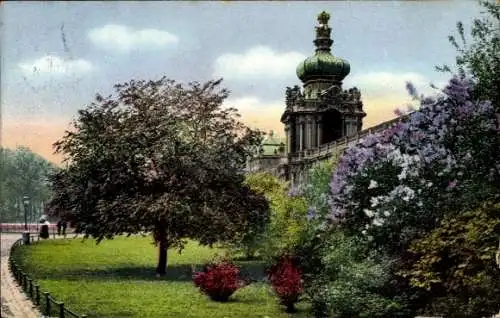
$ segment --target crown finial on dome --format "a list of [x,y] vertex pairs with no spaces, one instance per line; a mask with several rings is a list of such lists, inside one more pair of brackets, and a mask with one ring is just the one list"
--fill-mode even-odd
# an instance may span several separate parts
[[330,18],[330,13],[329,15],[326,11],[322,11],[318,16],[318,18],[317,18],[320,25],[328,25],[328,22]]
[[316,38],[314,41],[316,48],[316,52],[330,52],[331,45],[333,44],[333,40],[330,37],[331,32],[331,28],[327,25],[330,18],[330,14],[328,14],[325,10],[318,15],[317,19],[319,23],[316,27]]

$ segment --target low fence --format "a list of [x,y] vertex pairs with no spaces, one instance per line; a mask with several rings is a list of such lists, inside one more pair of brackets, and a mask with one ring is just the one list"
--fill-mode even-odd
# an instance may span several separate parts
[[[30,233],[38,233],[40,229],[43,224],[37,223],[27,223],[25,228],[25,223],[0,223],[0,231],[4,233],[8,232],[19,233],[23,232],[27,229]],[[57,230],[57,228],[56,224],[51,224],[50,223],[49,228],[50,231]]]
[[[88,316],[78,314],[65,307],[64,302],[58,301],[46,291],[42,291],[39,285],[30,277],[22,269],[13,258],[13,252],[21,245],[23,245],[23,240],[19,238],[13,245],[10,252],[9,263],[12,274],[24,292],[33,302],[38,308],[44,317],[75,318],[85,318]],[[33,235],[33,241],[30,237],[30,241],[34,242],[35,235]]]
[[[0,223],[0,232],[5,233],[22,233],[26,231],[33,234],[39,234],[42,224],[38,223],[28,223],[26,227],[25,227],[24,223]],[[49,233],[54,238],[57,234],[57,224],[49,224]],[[68,234],[74,234],[74,228],[67,227],[65,232]],[[62,229],[61,232],[62,234]]]

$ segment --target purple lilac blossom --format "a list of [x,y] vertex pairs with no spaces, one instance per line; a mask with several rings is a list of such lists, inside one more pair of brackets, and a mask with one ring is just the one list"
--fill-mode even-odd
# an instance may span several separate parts
[[298,186],[292,186],[289,190],[287,195],[290,197],[299,197],[303,195],[303,193],[302,189]]
[[450,182],[449,183],[447,187],[448,190],[454,189],[455,188],[457,184],[457,180],[454,180]]
[[[420,170],[431,165],[434,169],[440,167],[436,174],[441,177],[462,166],[461,162],[469,162],[471,156],[470,152],[454,152],[446,147],[445,141],[450,138],[456,138],[457,142],[465,142],[470,136],[463,136],[458,133],[464,130],[468,120],[478,118],[482,120],[483,125],[478,126],[484,130],[497,129],[495,120],[492,120],[493,116],[491,103],[484,102],[474,103],[470,99],[470,89],[471,81],[457,78],[453,78],[443,90],[444,96],[430,97],[421,97],[419,110],[410,114],[408,122],[397,124],[383,131],[369,135],[347,149],[341,159],[338,167],[332,176],[330,206],[333,220],[344,218],[347,212],[352,213],[353,208],[362,211],[364,207],[354,201],[351,195],[356,186],[352,181],[355,176],[362,175],[367,167],[381,161],[386,160],[389,154],[394,153],[393,162],[406,165],[399,175],[400,182],[405,182],[410,178],[417,178]],[[399,189],[407,189],[403,198],[408,199],[413,198],[416,192],[421,193],[423,189],[400,188],[400,184],[383,199],[388,202],[392,198],[402,194]],[[406,150],[419,155],[407,162],[405,158]],[[406,88],[413,97],[417,95],[416,89],[409,83]],[[421,187],[433,183],[420,178]],[[448,185],[454,188],[458,181],[454,180]]]
[[308,221],[310,221],[314,218],[316,217],[317,212],[315,207],[310,207],[308,210],[306,217]]

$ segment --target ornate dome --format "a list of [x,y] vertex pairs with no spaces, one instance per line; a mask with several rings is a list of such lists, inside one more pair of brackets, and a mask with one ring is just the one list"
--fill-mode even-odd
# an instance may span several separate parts
[[318,15],[318,20],[319,24],[316,28],[316,39],[313,41],[316,47],[316,51],[314,55],[307,58],[297,66],[296,73],[299,79],[303,82],[316,79],[321,79],[332,80],[340,82],[350,73],[350,65],[346,60],[333,56],[330,51],[330,48],[334,41],[330,37],[331,29],[328,25],[328,22],[330,15],[324,11]]

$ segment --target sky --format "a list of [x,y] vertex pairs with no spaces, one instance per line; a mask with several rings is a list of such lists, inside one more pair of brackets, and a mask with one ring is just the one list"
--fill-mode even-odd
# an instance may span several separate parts
[[201,82],[222,77],[231,94],[226,103],[239,109],[243,121],[250,126],[283,135],[283,126],[279,120],[284,110],[285,86],[302,85],[295,73],[296,65],[314,52],[313,40],[317,14],[324,10],[330,13],[333,41],[332,54],[347,60],[351,66],[351,71],[342,84],[345,89],[355,86],[360,89],[366,114],[363,129],[394,117],[394,109],[410,101],[405,89],[405,82],[410,81],[423,93],[434,93],[428,84],[443,85],[450,76],[435,71],[434,65],[453,64],[457,52],[446,39],[455,32],[456,22],[462,21],[467,32],[473,19],[480,16],[481,8],[475,0],[450,1],[390,1],[232,2],[228,1],[154,2],[113,1],[105,2],[4,2],[0,4],[1,26],[1,142],[3,147],[26,146],[51,161],[59,163],[63,157],[53,154],[52,144],[61,138],[79,109],[85,108],[97,93],[108,95],[113,93],[113,85],[135,79],[157,79],[163,76],[182,82],[197,81]]

